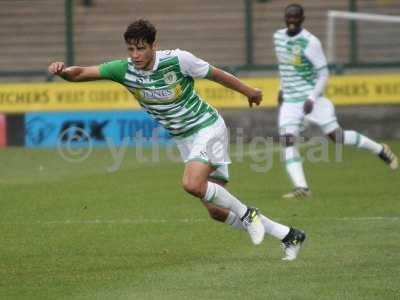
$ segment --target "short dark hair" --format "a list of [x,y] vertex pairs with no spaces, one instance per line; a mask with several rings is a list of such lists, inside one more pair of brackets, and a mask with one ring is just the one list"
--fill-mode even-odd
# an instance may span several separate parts
[[293,8],[294,9],[300,10],[299,11],[303,16],[304,14],[304,9],[302,5],[295,3],[291,3],[293,4],[289,4],[287,7],[286,5],[285,12],[288,12],[286,11]]
[[149,44],[153,44],[155,40],[157,31],[155,27],[152,23],[147,20],[143,19],[139,19],[128,26],[124,34],[124,38],[127,43],[133,42],[136,43],[140,41],[145,41]]

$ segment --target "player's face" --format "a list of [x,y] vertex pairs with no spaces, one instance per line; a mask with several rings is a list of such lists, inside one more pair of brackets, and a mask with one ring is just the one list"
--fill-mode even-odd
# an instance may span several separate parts
[[127,43],[127,47],[129,55],[132,60],[134,64],[136,69],[143,70],[150,70],[153,68],[155,60],[155,49],[156,51],[155,43],[151,44],[142,40],[137,41],[131,41]]
[[304,16],[302,12],[302,11],[295,7],[291,7],[286,10],[285,15],[285,22],[287,27],[287,31],[289,35],[294,35],[301,31],[301,26],[304,20]]

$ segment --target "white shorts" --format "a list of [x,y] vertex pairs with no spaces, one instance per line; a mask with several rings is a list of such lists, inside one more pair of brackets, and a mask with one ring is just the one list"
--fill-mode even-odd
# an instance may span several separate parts
[[293,135],[298,136],[300,132],[304,130],[306,122],[308,121],[315,124],[320,127],[320,128],[325,135],[335,130],[339,127],[332,102],[328,98],[320,97],[315,101],[313,111],[306,116],[303,111],[303,106],[304,102],[294,103],[283,103],[280,108],[278,122],[280,135],[290,134]]
[[190,161],[200,161],[210,165],[216,170],[209,174],[209,178],[220,179],[227,181],[229,180],[229,175],[228,166],[231,162],[228,152],[229,142],[228,132],[223,119],[220,116],[217,121],[213,124],[200,130],[196,133],[185,138],[174,138],[181,155],[182,160],[186,163]]

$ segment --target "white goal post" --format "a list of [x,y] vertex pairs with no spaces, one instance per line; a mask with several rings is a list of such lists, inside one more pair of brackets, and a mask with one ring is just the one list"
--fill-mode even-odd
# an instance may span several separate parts
[[336,11],[332,10],[327,12],[327,31],[326,36],[327,58],[329,63],[336,63],[335,45],[334,45],[336,29],[335,23],[337,19],[356,20],[361,21],[370,21],[388,23],[400,23],[400,16],[387,15],[375,14],[361,13],[341,11]]

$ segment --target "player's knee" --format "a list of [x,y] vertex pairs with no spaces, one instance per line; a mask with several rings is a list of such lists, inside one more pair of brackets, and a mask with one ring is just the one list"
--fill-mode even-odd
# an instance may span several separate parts
[[196,197],[202,198],[203,197],[205,193],[204,188],[204,184],[198,181],[194,180],[190,178],[184,178],[182,181],[182,186],[185,191],[190,194]]
[[281,135],[280,138],[280,142],[283,147],[288,147],[293,146],[295,141],[294,142],[295,138],[293,135],[286,134],[288,135]]
[[224,179],[219,179],[209,178],[208,181],[215,183],[223,187],[225,187],[228,183],[228,181]]
[[337,143],[337,138],[335,134],[336,133],[331,133],[327,134],[327,136],[332,142]]

